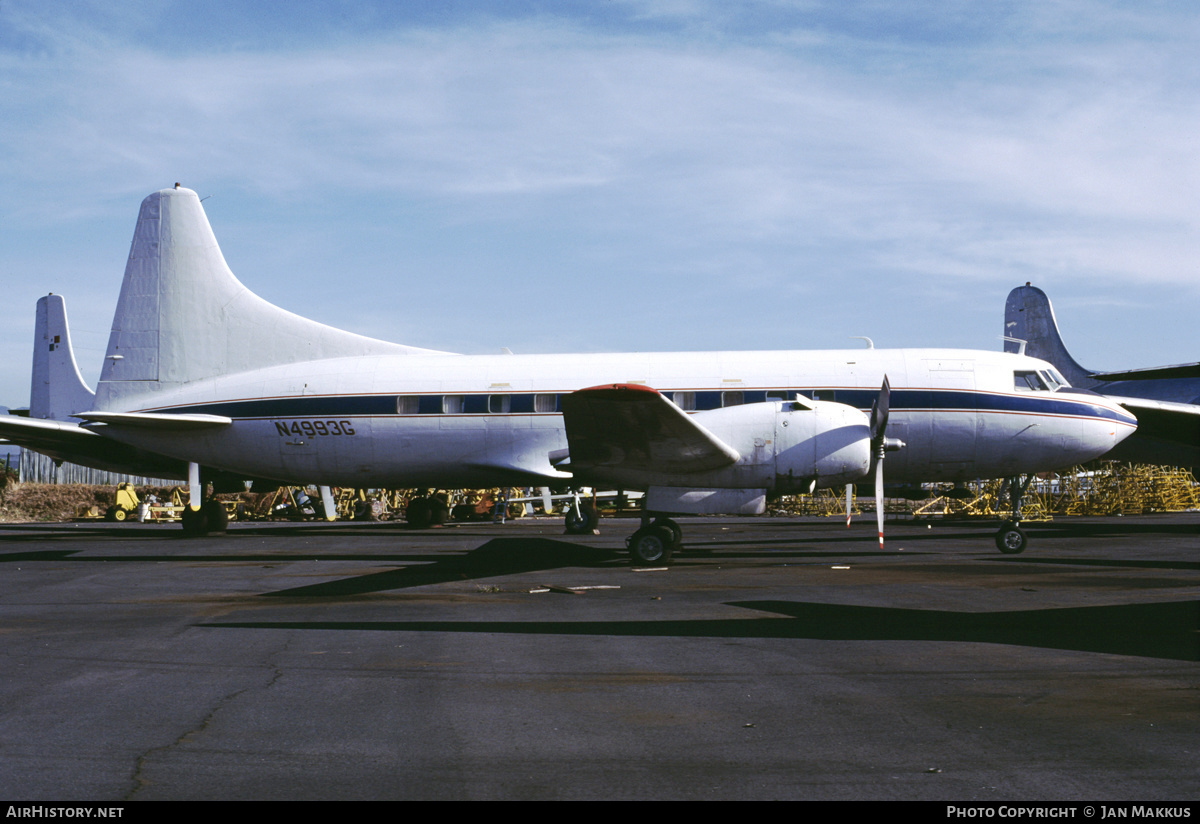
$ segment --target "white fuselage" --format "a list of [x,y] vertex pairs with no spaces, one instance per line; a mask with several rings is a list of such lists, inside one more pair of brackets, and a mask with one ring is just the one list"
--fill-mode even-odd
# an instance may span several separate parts
[[551,456],[568,448],[558,396],[598,384],[645,384],[697,413],[735,403],[761,403],[799,393],[868,410],[886,373],[891,383],[891,415],[886,434],[907,444],[888,458],[888,480],[914,482],[998,477],[1062,468],[1101,456],[1134,430],[1137,421],[1110,400],[1074,390],[1018,390],[1014,384],[1014,372],[1049,370],[1049,364],[1019,355],[963,350],[857,350],[539,355],[387,355],[307,361],[210,378],[140,395],[121,394],[120,411],[208,414],[233,418],[233,425],[183,432],[119,426],[103,428],[110,437],[173,457],[251,476],[295,482],[364,487],[469,487],[547,483],[570,478],[552,465]]

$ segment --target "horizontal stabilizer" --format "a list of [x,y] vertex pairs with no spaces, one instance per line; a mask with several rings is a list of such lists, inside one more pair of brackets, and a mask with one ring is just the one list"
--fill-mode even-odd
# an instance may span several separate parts
[[191,431],[232,424],[232,419],[224,416],[201,414],[178,414],[132,413],[90,411],[79,413],[75,416],[90,422],[111,425],[163,430]]
[[186,478],[186,464],[162,455],[147,452],[106,438],[77,424],[12,416],[0,416],[0,436],[15,444],[46,455],[56,460],[74,463],[109,471],[176,479]]
[[656,473],[687,473],[708,471],[730,465],[738,461],[740,454],[703,427],[656,390],[641,385],[615,384],[584,389],[564,396],[561,402],[570,455],[570,467],[573,472],[595,468],[619,468],[626,471],[642,471]]
[[44,446],[66,447],[71,444],[86,443],[102,439],[96,434],[80,428],[78,424],[29,418],[9,415],[0,417],[0,436],[8,439],[13,443],[37,450],[39,445]]

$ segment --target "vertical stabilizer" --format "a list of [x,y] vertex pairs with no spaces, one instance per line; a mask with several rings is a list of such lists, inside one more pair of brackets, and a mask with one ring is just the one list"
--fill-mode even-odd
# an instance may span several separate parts
[[83,380],[75,359],[69,333],[64,297],[51,294],[37,301],[30,406],[30,417],[60,421],[67,421],[73,413],[88,411],[94,407],[94,394]]
[[[1087,387],[1096,382],[1091,377],[1093,372],[1081,366],[1071,357],[1062,340],[1049,298],[1041,289],[1027,284],[1011,291],[1007,298],[1005,310],[1004,335],[1028,342],[1024,354],[1050,362],[1074,386]],[[1005,351],[1018,352],[1018,344],[1006,340]]]
[[178,186],[151,194],[142,202],[97,392],[97,409],[114,409],[122,398],[172,389],[189,382],[259,368],[325,358],[407,354],[424,350],[360,336],[305,319],[271,304],[249,291],[233,274],[226,264],[196,192]]

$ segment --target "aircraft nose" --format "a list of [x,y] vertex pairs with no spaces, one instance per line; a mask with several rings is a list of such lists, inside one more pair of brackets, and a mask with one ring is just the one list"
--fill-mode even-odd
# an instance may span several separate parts
[[1093,434],[1097,447],[1103,447],[1103,452],[1109,451],[1136,431],[1138,424],[1136,417],[1114,401],[1097,395],[1093,404],[1094,424],[1088,428]]

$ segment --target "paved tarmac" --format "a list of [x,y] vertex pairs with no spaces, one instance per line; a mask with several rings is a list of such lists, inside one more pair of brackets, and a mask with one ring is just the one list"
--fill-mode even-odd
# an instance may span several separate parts
[[558,521],[532,520],[415,531],[393,524],[237,524],[223,537],[185,539],[177,527],[129,524],[0,525],[0,797],[7,800],[276,799],[848,799],[1196,801],[1200,795],[1200,512],[1182,515],[1058,520],[1030,527],[1031,547],[1021,556],[1002,556],[992,545],[993,523],[891,524],[887,550],[879,553],[868,517],[847,529],[835,519],[733,518],[682,519],[687,550],[669,570],[637,571],[621,551],[636,522],[604,519],[599,536],[565,537]]

